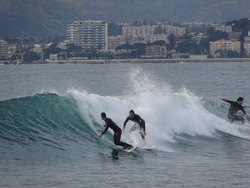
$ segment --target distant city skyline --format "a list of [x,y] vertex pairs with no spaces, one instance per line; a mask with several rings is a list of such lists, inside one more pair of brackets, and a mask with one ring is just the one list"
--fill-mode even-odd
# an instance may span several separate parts
[[[231,21],[225,24],[207,24],[202,22],[180,24],[164,22],[143,22],[111,24],[111,29],[119,30],[118,34],[108,28],[108,23],[101,20],[74,21],[67,26],[67,36],[66,40],[56,43],[49,43],[45,41],[36,44],[27,38],[6,38],[6,40],[0,40],[0,54],[1,60],[14,60],[17,62],[48,61],[54,62],[59,61],[97,59],[193,59],[224,58],[237,58],[250,57],[250,20],[244,18],[237,21]],[[113,35],[109,35],[107,31],[111,31]],[[24,40],[26,40],[26,44],[23,44]]]

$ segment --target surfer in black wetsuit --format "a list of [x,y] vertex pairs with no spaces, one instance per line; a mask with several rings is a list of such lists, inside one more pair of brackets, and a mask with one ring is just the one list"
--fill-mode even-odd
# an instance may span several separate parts
[[218,98],[218,100],[222,100],[231,104],[228,112],[228,118],[232,124],[235,121],[241,121],[243,125],[245,121],[245,119],[243,117],[236,115],[237,111],[241,110],[246,118],[247,114],[244,109],[242,105],[244,101],[245,100],[241,97],[239,97],[236,102],[221,98]]
[[[124,123],[123,130],[125,130],[126,123],[130,120],[136,123],[140,126],[140,130],[142,130],[141,134],[140,132],[142,139],[145,139],[146,134],[145,129],[145,122],[139,115],[135,114],[133,110],[130,110],[129,115],[125,121]],[[133,127],[131,130],[133,131]]]
[[114,132],[114,144],[116,145],[123,146],[124,148],[124,150],[128,150],[132,148],[133,148],[133,146],[128,144],[124,142],[121,142],[120,140],[122,131],[121,130],[112,120],[112,119],[106,117],[106,115],[103,111],[103,113],[101,113],[101,117],[103,121],[104,120],[106,124],[104,125],[105,129],[102,133],[97,136],[100,138],[106,133],[109,128],[111,128]]

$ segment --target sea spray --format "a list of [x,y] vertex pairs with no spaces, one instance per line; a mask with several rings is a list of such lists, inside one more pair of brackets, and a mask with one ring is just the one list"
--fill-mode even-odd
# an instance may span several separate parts
[[[130,72],[130,89],[125,96],[103,96],[95,94],[88,94],[87,92],[71,91],[70,92],[75,98],[80,109],[80,110],[90,126],[98,133],[103,129],[101,126],[104,122],[101,121],[100,114],[102,112],[106,112],[107,116],[113,119],[117,123],[120,128],[123,128],[123,123],[127,116],[129,111],[132,109],[146,121],[146,130],[147,134],[146,139],[149,144],[153,145],[157,145],[164,150],[170,150],[168,143],[172,143],[176,142],[176,137],[180,135],[188,135],[193,137],[197,136],[214,137],[219,129],[228,133],[246,138],[239,130],[230,128],[230,124],[225,120],[205,108],[203,99],[184,88],[178,91],[172,91],[171,87],[166,83],[154,81],[152,75],[146,73],[141,69],[135,69]],[[126,141],[131,141],[129,129],[134,125],[131,121],[127,125],[122,137]],[[136,135],[137,145],[141,143],[139,134]],[[112,138],[110,137],[110,142],[112,142]]]

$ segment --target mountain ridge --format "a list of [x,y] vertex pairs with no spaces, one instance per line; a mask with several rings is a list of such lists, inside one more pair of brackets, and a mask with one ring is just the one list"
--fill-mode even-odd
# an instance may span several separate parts
[[66,35],[66,25],[75,20],[96,19],[105,21],[111,23],[133,21],[141,21],[145,20],[152,21],[159,21],[166,20],[180,22],[214,22],[219,23],[244,18],[250,17],[250,11],[248,8],[250,4],[249,0],[187,0],[106,0],[69,0],[34,0],[30,1],[26,0],[1,0],[0,5],[0,37],[9,36],[16,36],[21,35],[28,36],[40,39],[44,36]]

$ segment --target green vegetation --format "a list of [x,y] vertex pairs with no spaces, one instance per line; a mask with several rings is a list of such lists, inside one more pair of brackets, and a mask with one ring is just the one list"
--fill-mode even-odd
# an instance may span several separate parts
[[119,55],[120,57],[118,58],[136,58],[141,57],[139,56],[145,53],[145,44],[141,43],[136,43],[133,45],[132,45],[127,42],[126,44],[123,44],[117,47],[116,50],[116,51],[120,51],[120,55]]
[[241,56],[242,55],[238,53],[238,52],[230,50],[218,50],[216,51],[217,57],[218,58],[240,58]]
[[48,47],[50,48],[45,49],[44,52],[46,54],[46,58],[48,59],[50,54],[57,54],[61,52],[62,51],[61,48],[57,47],[57,43],[53,43],[53,44]]
[[14,55],[9,59],[12,60],[21,59],[22,62],[30,63],[34,61],[40,60],[40,55],[32,51],[31,50],[35,47],[32,45],[30,45],[26,47],[20,44],[18,44],[16,48],[15,55]]
[[170,34],[168,38],[169,42],[169,48],[170,50],[175,48],[176,38],[173,34]]
[[76,44],[71,43],[71,44],[67,46],[67,50],[65,51],[70,52],[81,52],[82,51],[82,47],[78,46],[74,45]]
[[232,26],[233,32],[242,32],[243,37],[244,36],[247,36],[248,34],[249,29],[250,31],[250,20],[249,22],[248,18],[243,18],[239,20],[234,20],[226,23],[226,25],[228,25]]
[[215,31],[215,30],[209,34],[208,38],[210,42],[211,42],[223,39],[228,40],[228,33],[220,31]]

